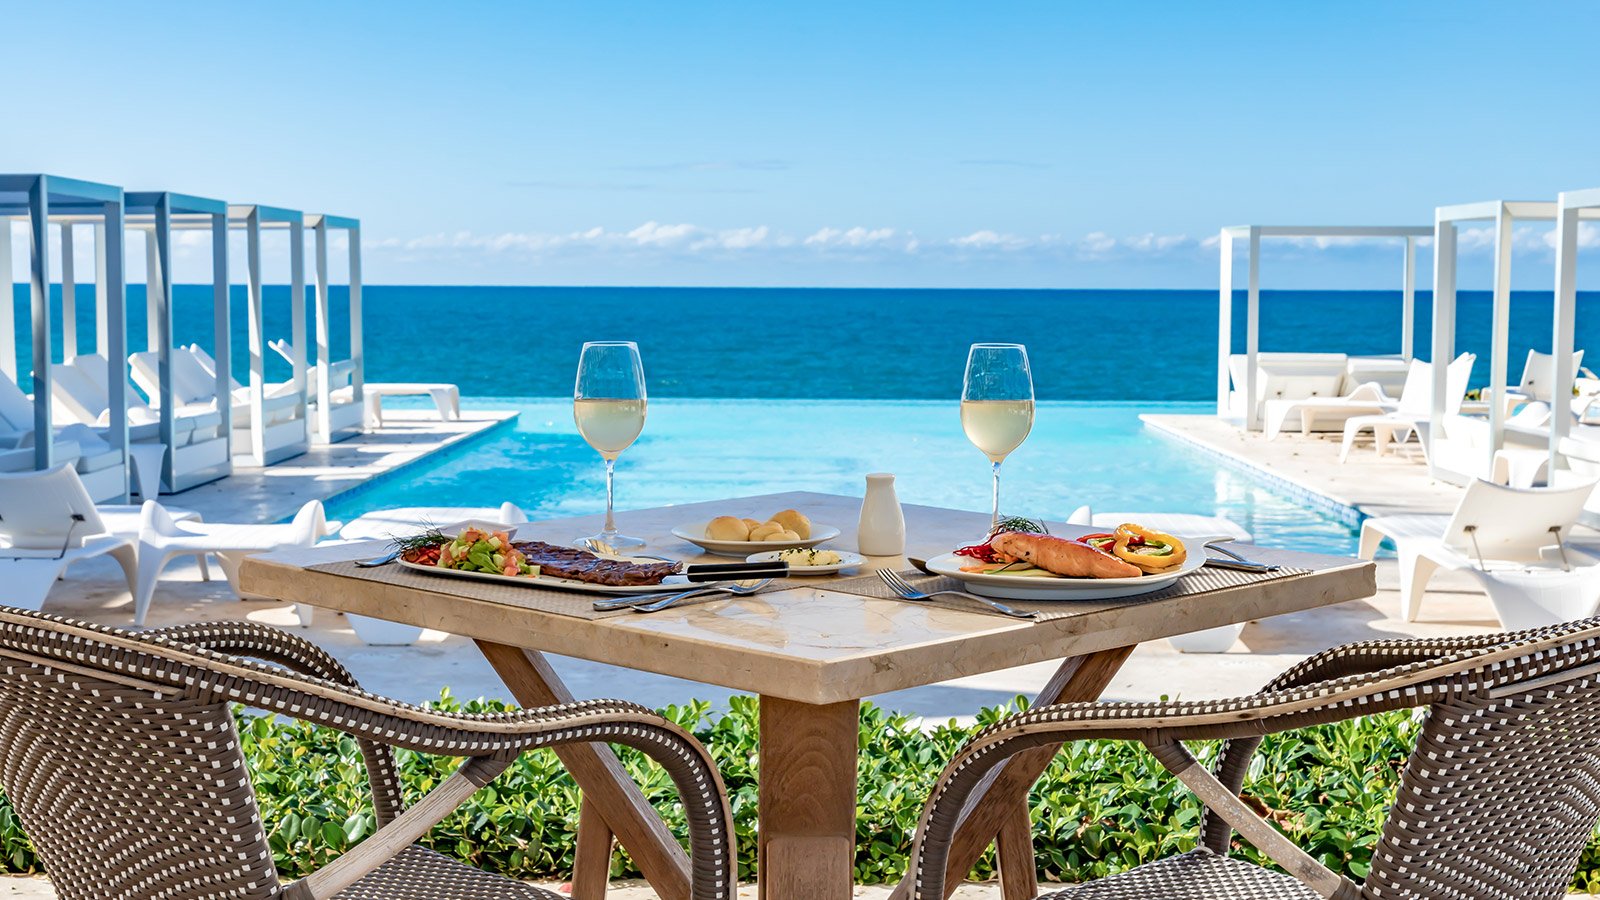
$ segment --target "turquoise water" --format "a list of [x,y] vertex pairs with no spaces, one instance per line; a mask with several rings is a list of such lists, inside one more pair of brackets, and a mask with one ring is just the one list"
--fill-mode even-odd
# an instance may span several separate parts
[[[860,496],[867,472],[893,471],[903,502],[987,511],[990,491],[987,460],[964,439],[954,403],[925,401],[674,400],[652,400],[644,435],[620,460],[617,479],[618,509],[652,507],[787,490],[808,490]],[[1328,552],[1354,552],[1354,531],[1330,516],[1308,510],[1220,460],[1143,426],[1139,413],[1206,413],[1208,405],[1175,403],[1103,404],[1041,402],[1033,433],[1004,465],[1002,506],[1006,513],[1060,519],[1087,503],[1099,511],[1165,511],[1225,515],[1251,530],[1262,544]],[[334,500],[329,515],[343,520],[374,509],[413,505],[494,506],[512,499],[537,517],[589,514],[603,511],[603,472],[599,458],[575,433],[569,400],[473,399],[464,405],[481,409],[517,409],[519,420],[474,442]]]
[[[1038,393],[1043,400],[1204,401],[1215,395],[1217,293],[1211,290],[986,290],[402,286],[374,285],[364,291],[368,378],[374,381],[453,381],[469,396],[561,396],[569,394],[579,348],[584,340],[631,339],[640,343],[653,397],[940,399],[957,396],[967,347],[976,341],[1012,341],[1028,344]],[[1400,351],[1399,291],[1265,291],[1261,301],[1262,350],[1392,354]],[[1551,325],[1551,291],[1513,293],[1510,340],[1513,381],[1529,348],[1549,349]],[[1487,291],[1463,291],[1458,299],[1457,349],[1479,354],[1473,385],[1487,384],[1491,302]],[[174,326],[179,342],[211,346],[211,288],[181,284],[175,288]],[[1582,295],[1577,310],[1577,346],[1600,350],[1600,304],[1593,293]],[[289,336],[289,288],[267,286],[265,326],[269,338]],[[145,349],[143,285],[129,285],[129,348]],[[234,289],[234,368],[242,380],[246,364],[243,288]],[[92,286],[80,286],[77,298],[81,349],[92,347]],[[1418,295],[1415,347],[1422,359],[1429,357],[1429,293]],[[26,285],[13,289],[20,346],[29,346]],[[348,324],[337,314],[331,328],[332,347],[341,359],[348,353]],[[1243,348],[1243,293],[1235,305],[1234,346]],[[268,378],[284,380],[288,366],[269,352]],[[334,309],[344,309],[346,293],[334,288]]]

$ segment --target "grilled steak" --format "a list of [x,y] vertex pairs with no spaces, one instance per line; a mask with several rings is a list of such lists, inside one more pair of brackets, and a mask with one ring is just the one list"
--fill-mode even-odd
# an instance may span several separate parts
[[514,547],[525,555],[528,563],[539,567],[540,574],[589,583],[611,586],[630,586],[660,584],[668,576],[679,572],[682,564],[675,562],[637,563],[603,559],[588,551],[536,541],[513,542]]

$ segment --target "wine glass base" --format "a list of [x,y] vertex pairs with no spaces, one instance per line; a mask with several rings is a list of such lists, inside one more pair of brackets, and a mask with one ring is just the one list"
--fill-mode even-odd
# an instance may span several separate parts
[[600,544],[608,545],[614,549],[620,550],[644,547],[648,543],[643,539],[614,532],[608,533],[603,532],[598,534],[578,539],[574,543],[580,546],[590,547]]

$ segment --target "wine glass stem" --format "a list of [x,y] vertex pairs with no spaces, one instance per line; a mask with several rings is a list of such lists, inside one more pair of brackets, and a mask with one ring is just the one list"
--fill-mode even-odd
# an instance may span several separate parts
[[614,519],[614,478],[615,460],[607,458],[605,462],[606,492],[606,513],[603,533],[607,535],[615,535],[617,531]]
[[992,463],[992,514],[991,529],[997,528],[1000,520],[999,508],[1000,484],[1001,462],[996,461]]

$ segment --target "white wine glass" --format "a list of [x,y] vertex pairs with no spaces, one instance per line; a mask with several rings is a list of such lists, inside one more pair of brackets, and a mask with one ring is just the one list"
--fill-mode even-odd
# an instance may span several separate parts
[[1030,432],[1034,418],[1035,406],[1030,367],[1025,346],[1018,344],[979,343],[970,346],[961,403],[962,425],[968,439],[990,459],[992,467],[992,512],[991,529],[998,527],[1000,516],[999,498],[1001,465],[1007,456],[1021,445]]
[[616,460],[639,436],[645,423],[647,402],[644,372],[638,348],[634,341],[585,342],[580,355],[574,393],[574,419],[581,437],[604,459],[606,484],[606,511],[604,527],[601,533],[585,540],[602,542],[618,549],[645,545],[644,540],[619,534],[614,520],[614,473]]

